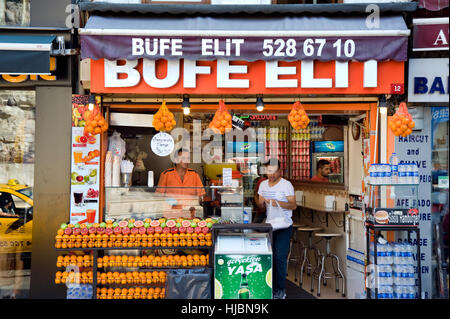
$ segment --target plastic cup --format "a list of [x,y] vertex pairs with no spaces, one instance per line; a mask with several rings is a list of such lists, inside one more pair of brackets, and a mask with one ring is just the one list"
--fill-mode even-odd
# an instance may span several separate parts
[[96,210],[94,209],[88,209],[87,211],[86,209],[86,214],[87,222],[89,223],[93,223],[95,222]]

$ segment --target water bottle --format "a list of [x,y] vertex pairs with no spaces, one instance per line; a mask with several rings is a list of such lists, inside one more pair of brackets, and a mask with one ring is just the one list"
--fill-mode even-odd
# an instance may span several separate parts
[[385,184],[392,184],[392,175],[391,166],[388,164],[384,164],[385,168]]
[[393,249],[392,245],[388,243],[386,246],[387,250],[386,248],[386,263],[390,265],[393,264]]
[[377,263],[378,265],[382,265],[386,264],[385,255],[386,257],[386,252],[385,245],[379,244],[377,244]]
[[395,152],[390,156],[389,163],[391,167],[392,177],[392,184],[397,184],[398,182],[398,164],[399,160]]
[[372,164],[369,169],[369,183],[373,185],[373,183],[374,185],[376,180],[375,169],[375,164]]
[[393,283],[392,271],[392,267],[389,265],[385,265],[383,266],[384,278],[384,284],[387,285],[392,285]]
[[412,245],[408,243],[406,246],[406,264],[409,265],[414,265],[414,256],[413,258],[414,249]]
[[413,166],[412,164],[406,164],[407,177],[406,181],[407,180],[406,184],[412,184],[414,179],[414,175]]
[[387,285],[386,287],[385,294],[386,299],[393,299],[394,297],[394,289],[392,287],[392,283],[391,285]]
[[249,215],[247,211],[245,209],[243,212],[243,222],[244,224],[248,224],[249,222]]
[[384,297],[384,286],[380,286],[378,287],[378,291],[377,298],[379,299],[383,299]]
[[417,165],[413,165],[413,184],[419,184],[419,172],[418,167]]
[[409,288],[409,299],[415,299],[416,297],[416,290],[414,285],[410,285]]
[[393,298],[395,299],[399,299],[399,287],[396,283],[393,287]]
[[375,184],[378,185],[382,184],[382,168],[380,164],[374,164],[375,166]]
[[380,180],[380,184],[385,184],[386,180],[385,181],[386,175],[385,166],[382,162],[380,165],[379,163],[380,169],[380,174],[381,172]]
[[398,243],[395,243],[393,249],[393,260],[394,264],[399,265],[400,265],[401,258],[400,247]]
[[407,276],[407,284],[410,285],[415,285],[415,281],[414,266],[410,265],[406,266],[405,265]]
[[406,164],[402,163],[401,162],[398,166],[398,183],[401,184],[406,184],[407,177]]

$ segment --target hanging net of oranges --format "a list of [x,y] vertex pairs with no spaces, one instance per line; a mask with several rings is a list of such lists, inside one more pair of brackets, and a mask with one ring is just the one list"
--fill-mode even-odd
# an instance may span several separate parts
[[174,126],[176,126],[176,122],[173,113],[169,111],[169,110],[166,105],[166,101],[163,101],[161,106],[158,111],[154,114],[152,124],[154,128],[158,131],[171,131]]
[[288,116],[288,119],[294,129],[298,130],[299,129],[303,129],[307,127],[310,121],[303,107],[299,101],[296,101],[293,105],[292,109]]
[[232,127],[232,117],[228,111],[223,100],[219,100],[219,107],[214,116],[213,119],[209,125],[209,129],[210,128],[217,134],[224,134],[226,130],[231,129]]
[[389,126],[395,136],[400,136],[405,137],[411,134],[414,127],[415,127],[415,123],[412,118],[407,109],[405,102],[401,102],[399,107],[395,114],[393,115],[392,120],[389,124]]
[[107,122],[101,113],[100,108],[98,104],[94,104],[92,110],[89,109],[84,112],[83,117],[84,118],[86,122],[84,130],[84,134],[87,135],[88,133],[92,135],[97,135],[107,131],[108,129],[108,124]]

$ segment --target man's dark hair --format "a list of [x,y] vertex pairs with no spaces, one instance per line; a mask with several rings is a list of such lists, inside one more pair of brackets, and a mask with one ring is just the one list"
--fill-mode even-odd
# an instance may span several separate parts
[[330,162],[327,160],[322,159],[317,162],[317,166],[316,169],[318,170],[322,168],[326,165],[330,165]]
[[266,162],[264,164],[265,167],[270,166],[276,166],[278,171],[279,169],[280,171],[281,166],[280,165],[280,161],[276,158],[271,158]]
[[180,155],[180,153],[189,153],[190,151],[186,148],[180,148],[179,150],[178,148],[177,154]]

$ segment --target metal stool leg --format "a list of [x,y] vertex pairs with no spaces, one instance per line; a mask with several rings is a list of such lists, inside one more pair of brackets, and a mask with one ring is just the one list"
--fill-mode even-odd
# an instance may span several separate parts
[[323,275],[324,271],[324,268],[326,256],[324,254],[321,259],[321,268],[320,273],[318,279],[318,291],[317,296],[320,297],[320,288],[321,284],[320,286],[321,279]]
[[[303,246],[302,242],[298,241],[295,246],[296,248],[296,261],[295,272],[295,276],[294,281],[297,282],[298,280],[298,271],[300,267],[300,261],[302,257],[302,255],[301,251],[303,250]],[[301,245],[302,248],[298,247]]]
[[334,255],[331,256],[336,259],[337,265],[337,269],[340,276],[342,280],[342,296],[345,297],[345,279],[341,270],[340,269],[340,262],[338,256]]
[[[335,279],[335,286],[336,292],[339,292],[339,281],[340,275],[337,270],[337,268],[335,264],[335,255],[332,255],[331,262],[332,260],[332,265],[334,273]],[[337,262],[338,264],[338,261]]]
[[300,282],[299,286],[302,287],[303,281],[303,274],[305,262],[309,262],[307,255],[308,248],[306,247],[304,247],[303,252],[303,258],[300,270]]

